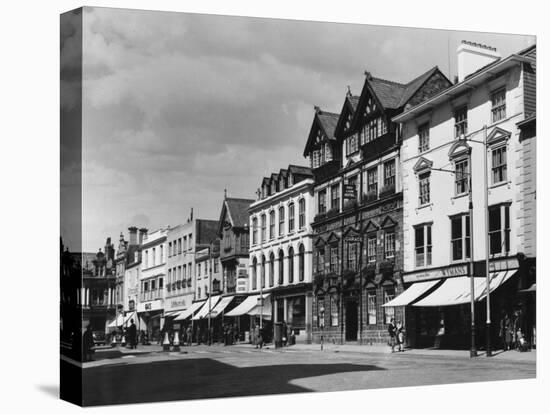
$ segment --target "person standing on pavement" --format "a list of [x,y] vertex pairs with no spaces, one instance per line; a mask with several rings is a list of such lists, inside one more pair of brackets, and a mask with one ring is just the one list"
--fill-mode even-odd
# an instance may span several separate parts
[[131,349],[136,349],[137,347],[137,329],[133,319],[131,319],[131,324],[129,328],[128,329],[128,335]]
[[83,358],[84,362],[88,361],[92,361],[92,356],[94,344],[93,334],[90,323],[86,329],[86,330],[83,335],[82,348],[83,346]]
[[396,336],[398,347],[398,351],[400,352],[404,352],[404,327],[402,322],[398,320],[396,327]]
[[392,353],[395,352],[397,329],[394,318],[391,318],[389,325],[388,324],[389,343],[391,350]]

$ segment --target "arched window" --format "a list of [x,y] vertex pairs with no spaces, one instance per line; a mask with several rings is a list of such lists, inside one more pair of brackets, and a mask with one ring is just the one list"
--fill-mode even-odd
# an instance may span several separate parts
[[304,281],[305,273],[305,268],[304,270],[305,264],[305,249],[302,243],[299,247],[299,280],[300,282]]
[[289,283],[293,283],[294,275],[294,251],[292,247],[290,247],[288,255],[288,275]]
[[304,227],[305,227],[306,223],[305,218],[305,198],[304,200],[303,198],[299,200],[299,227],[300,229]]
[[261,219],[261,237],[260,241],[262,242],[266,241],[266,215],[264,214],[262,214]]
[[274,286],[274,271],[275,259],[275,255],[271,251],[269,258],[270,261],[269,266],[269,286],[272,287]]
[[290,203],[289,205],[289,209],[288,216],[289,216],[288,221],[288,230],[289,232],[293,232],[294,231],[295,219],[295,212],[294,203]]
[[262,289],[265,288],[265,264],[266,260],[264,255],[262,255],[261,272],[261,285]]
[[284,278],[284,252],[281,250],[280,249],[278,256],[279,256],[278,261],[278,267],[279,265],[278,274],[278,284],[281,285],[283,284]]
[[257,288],[257,261],[256,257],[254,257],[252,267],[252,290],[256,290]]
[[279,236],[282,236],[284,233],[285,213],[285,211],[283,206],[282,205],[279,209]]
[[269,239],[271,239],[275,237],[275,211],[273,210],[271,210],[269,214]]
[[253,244],[256,244],[257,242],[258,221],[256,217],[254,217],[252,221],[252,234]]

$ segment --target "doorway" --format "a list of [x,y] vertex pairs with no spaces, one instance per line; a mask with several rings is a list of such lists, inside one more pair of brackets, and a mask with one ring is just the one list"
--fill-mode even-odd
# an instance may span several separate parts
[[345,331],[346,329],[345,340],[348,341],[357,341],[358,319],[358,304],[356,299],[352,299],[347,301],[346,300],[345,313]]

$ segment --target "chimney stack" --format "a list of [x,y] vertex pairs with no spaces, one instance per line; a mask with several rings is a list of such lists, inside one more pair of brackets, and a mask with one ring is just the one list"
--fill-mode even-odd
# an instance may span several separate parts
[[482,44],[463,40],[457,49],[458,77],[458,82],[462,82],[467,76],[475,72],[481,68],[500,59],[501,55],[496,48]]
[[140,228],[139,231],[139,243],[140,245],[143,244],[143,241],[147,236],[148,229],[146,228]]
[[133,226],[132,226],[128,228],[129,234],[129,245],[136,245],[137,243],[137,234],[138,230],[137,227]]

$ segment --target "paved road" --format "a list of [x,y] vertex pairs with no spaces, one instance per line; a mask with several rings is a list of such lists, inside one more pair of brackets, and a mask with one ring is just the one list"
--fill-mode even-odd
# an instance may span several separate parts
[[116,351],[96,352],[96,361],[85,365],[83,377],[84,405],[95,405],[241,396],[322,391],[334,391],[467,382],[535,378],[537,365],[532,361],[515,361],[491,359],[474,359],[436,355],[426,355],[337,352],[323,352],[312,350],[254,350],[249,347],[194,347],[185,349],[188,353],[128,353],[120,354]]

